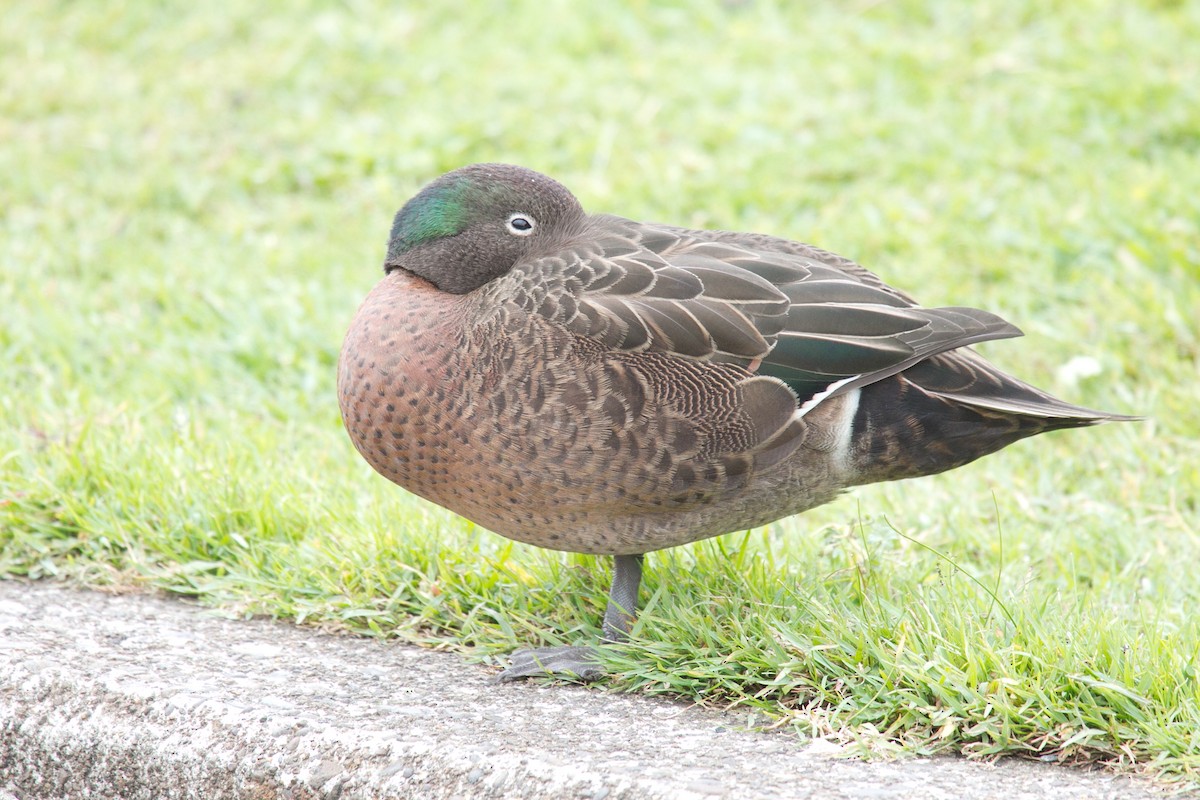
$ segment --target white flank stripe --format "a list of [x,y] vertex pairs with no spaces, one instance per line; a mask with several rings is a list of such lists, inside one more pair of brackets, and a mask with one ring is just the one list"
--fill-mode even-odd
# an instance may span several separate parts
[[837,422],[836,437],[836,443],[834,449],[834,456],[841,468],[845,471],[850,465],[850,456],[853,433],[853,424],[860,401],[861,389],[857,388],[845,394],[841,411],[841,419]]
[[[802,417],[822,402],[833,394],[840,388],[848,383],[861,377],[861,375],[854,375],[835,382],[830,385],[823,391],[817,393],[799,407],[797,415]],[[857,390],[855,393],[854,406],[857,407]]]

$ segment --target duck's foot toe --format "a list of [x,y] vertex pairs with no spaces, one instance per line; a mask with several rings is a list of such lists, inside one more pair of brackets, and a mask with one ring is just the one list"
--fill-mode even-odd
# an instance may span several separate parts
[[499,683],[534,677],[547,677],[590,682],[602,678],[605,674],[596,648],[588,646],[571,646],[520,650],[511,655],[511,666],[500,673],[496,678]]

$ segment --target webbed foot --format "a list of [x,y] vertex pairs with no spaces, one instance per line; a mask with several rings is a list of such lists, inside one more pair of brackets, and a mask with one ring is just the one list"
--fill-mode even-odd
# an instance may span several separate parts
[[[607,674],[600,661],[598,648],[591,646],[562,646],[521,650],[511,654],[512,665],[494,678],[499,683],[534,677],[545,677],[580,680],[587,682],[599,680]],[[633,623],[642,569],[643,555],[620,555],[615,557],[613,582],[603,624],[603,643],[617,643],[627,640]]]
[[594,681],[603,677],[605,673],[596,648],[588,646],[563,646],[520,650],[511,655],[512,665],[496,676],[496,681],[505,682],[534,677],[545,677],[575,679],[585,681]]

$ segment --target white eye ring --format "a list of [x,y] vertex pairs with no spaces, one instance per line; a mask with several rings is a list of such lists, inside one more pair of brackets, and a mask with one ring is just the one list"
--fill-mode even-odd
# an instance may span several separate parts
[[516,236],[529,236],[537,229],[536,221],[528,214],[519,212],[510,215],[507,221],[506,226],[509,233]]

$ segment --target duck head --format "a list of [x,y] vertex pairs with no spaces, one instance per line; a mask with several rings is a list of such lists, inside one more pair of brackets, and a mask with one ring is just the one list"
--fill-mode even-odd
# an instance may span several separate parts
[[401,269],[426,279],[442,291],[463,295],[506,273],[520,261],[557,250],[578,230],[587,216],[576,198],[566,188],[549,177],[522,167],[504,164],[475,164],[449,172],[426,186],[397,212],[392,227],[384,271]]

